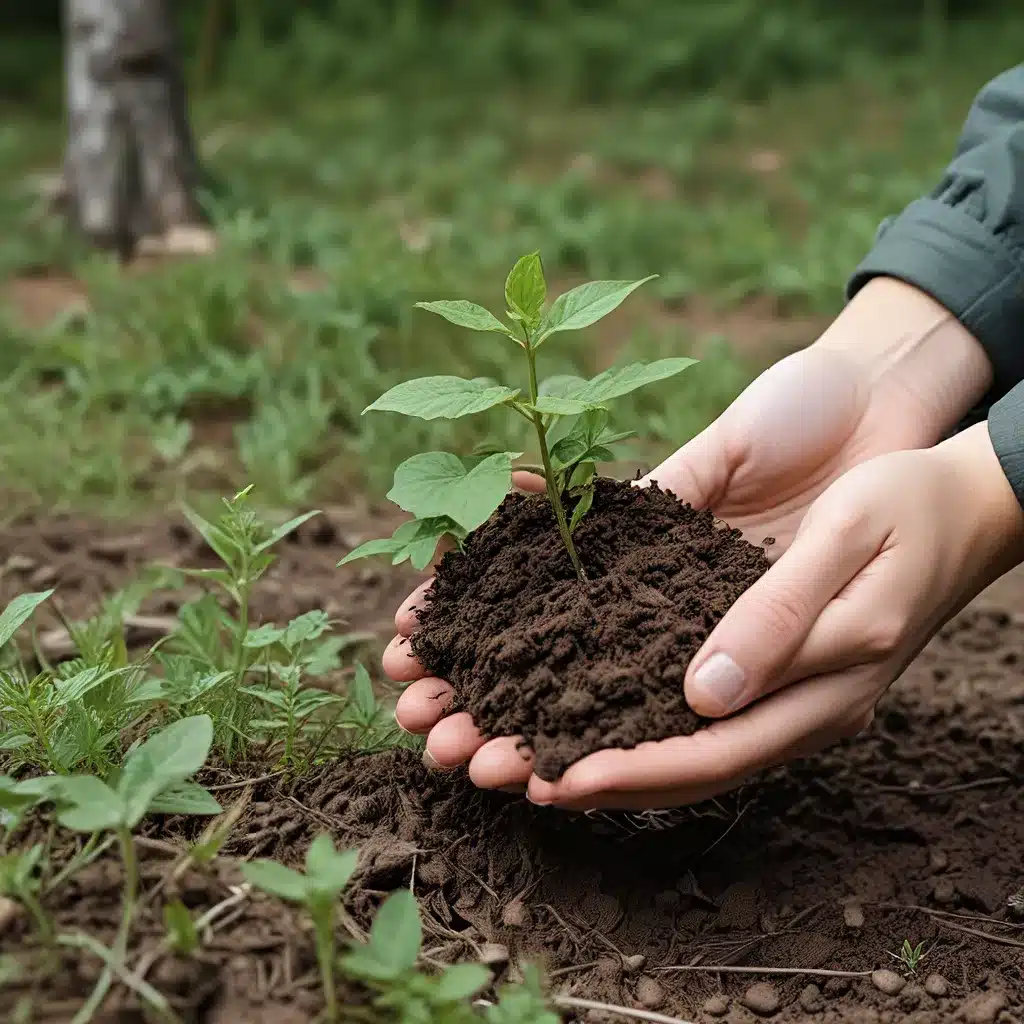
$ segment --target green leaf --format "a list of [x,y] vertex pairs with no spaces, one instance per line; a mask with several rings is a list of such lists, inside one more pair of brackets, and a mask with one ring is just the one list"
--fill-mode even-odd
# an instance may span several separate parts
[[183,512],[192,525],[223,562],[231,568],[234,564],[234,560],[238,552],[237,544],[228,534],[219,527],[209,522],[187,506],[182,506]]
[[422,929],[417,902],[412,892],[406,888],[391,894],[380,907],[372,922],[369,946],[378,962],[391,967],[399,974],[414,967],[421,947]]
[[261,649],[279,642],[286,631],[268,623],[247,632],[243,641],[243,646],[252,649]]
[[569,526],[570,534],[574,532],[584,517],[590,510],[593,502],[594,494],[594,489],[591,487],[585,490],[577,502],[572,514]]
[[259,554],[271,548],[308,520],[320,514],[320,510],[312,510],[289,520],[272,531],[269,537],[256,546],[253,550],[253,554]]
[[67,679],[54,681],[53,707],[63,707],[82,699],[88,692],[117,674],[119,670],[105,671],[96,665],[75,674]]
[[447,968],[438,980],[435,992],[438,999],[451,1003],[459,1003],[478,993],[491,979],[490,971],[481,964],[457,964]]
[[0,647],[6,645],[18,630],[31,616],[37,607],[53,594],[55,590],[51,589],[47,591],[22,594],[14,598],[0,614]]
[[199,715],[180,720],[155,733],[135,750],[127,759],[118,784],[118,791],[126,804],[126,824],[133,828],[147,811],[153,798],[170,786],[182,782],[201,768],[209,752],[213,737],[213,724],[209,715]]
[[502,333],[514,338],[512,331],[482,306],[463,300],[443,300],[431,302],[416,302],[416,307],[432,312],[459,326],[472,330]]
[[174,900],[164,905],[163,912],[164,925],[171,947],[179,954],[188,955],[196,951],[199,945],[199,940],[195,925],[188,910],[180,900]]
[[204,816],[220,814],[223,809],[217,801],[206,789],[194,782],[182,782],[169,787],[158,794],[149,802],[148,813]]
[[449,453],[432,452],[414,456],[401,464],[395,472],[394,484],[387,497],[405,510],[421,518],[448,516],[468,532],[477,528],[494,512],[510,489],[512,460],[519,454],[506,452],[490,456],[468,471],[459,458]]
[[536,326],[543,308],[546,297],[546,285],[539,253],[534,252],[519,259],[508,276],[505,285],[505,299],[511,312],[517,314],[531,329]]
[[541,396],[532,404],[532,408],[543,414],[561,416],[572,416],[582,414],[589,410],[600,407],[595,403],[570,398],[550,395],[548,396]]
[[597,281],[586,283],[559,296],[543,318],[533,345],[538,346],[554,332],[582,329],[600,320],[619,306],[629,295],[643,284],[657,276],[653,275],[638,281]]
[[365,409],[363,413],[371,411],[390,411],[427,420],[442,418],[453,419],[481,412],[511,400],[518,396],[520,391],[480,380],[473,380],[452,376],[435,376],[415,379],[396,385]]
[[377,555],[392,554],[403,549],[406,545],[403,541],[392,538],[385,538],[366,541],[351,551],[337,563],[337,568],[352,561]]
[[568,434],[552,445],[550,452],[552,459],[558,467],[569,466],[583,458],[598,443],[598,439],[604,431],[608,421],[608,411],[602,408],[588,411],[579,417]]
[[69,776],[60,779],[57,789],[57,820],[63,826],[75,831],[92,832],[115,828],[126,823],[125,807],[117,793],[96,777],[90,776]]
[[369,675],[362,663],[357,663],[355,667],[355,673],[349,688],[349,697],[354,711],[359,721],[368,724],[374,719],[377,709],[377,703]]
[[332,895],[341,892],[345,887],[354,873],[358,864],[359,850],[336,851],[332,840],[329,835],[321,834],[313,842],[307,851],[306,864],[307,883],[311,883],[318,892]]
[[648,363],[633,363],[620,367],[610,368],[587,382],[569,397],[586,402],[598,404],[626,395],[644,386],[677,375],[698,361],[688,357],[671,357]]
[[240,691],[247,694],[281,709],[286,708],[288,701],[286,695],[280,690],[261,685],[255,686],[242,687]]
[[283,641],[290,650],[296,649],[303,643],[317,639],[330,629],[330,620],[327,614],[321,609],[314,609],[296,617],[289,622],[285,630]]
[[404,972],[387,961],[383,961],[378,958],[375,951],[365,946],[356,946],[341,958],[341,968],[351,977],[362,981],[383,985],[398,978]]
[[306,901],[307,893],[306,881],[303,875],[274,861],[265,859],[242,864],[241,868],[244,878],[252,885],[270,894],[291,902],[302,904]]

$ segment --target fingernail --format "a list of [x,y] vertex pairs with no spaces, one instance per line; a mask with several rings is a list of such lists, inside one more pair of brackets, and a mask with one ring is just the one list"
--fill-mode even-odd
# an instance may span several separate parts
[[696,672],[693,678],[694,685],[702,689],[708,698],[719,705],[723,713],[731,711],[743,693],[745,684],[745,673],[725,652],[716,652],[710,656]]
[[393,715],[394,720],[396,725],[400,731],[407,735],[412,735],[412,733],[408,730],[403,727],[398,718],[396,711]]
[[538,800],[534,798],[527,792],[526,797],[528,801],[538,807],[547,807],[551,805],[551,801],[546,801]]
[[424,750],[422,761],[426,768],[433,771],[449,771],[453,769],[438,762],[428,750]]

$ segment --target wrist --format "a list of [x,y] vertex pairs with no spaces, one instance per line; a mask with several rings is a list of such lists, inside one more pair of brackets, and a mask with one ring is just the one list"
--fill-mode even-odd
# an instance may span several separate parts
[[905,403],[919,419],[926,444],[937,442],[977,404],[992,385],[992,367],[982,345],[946,308],[918,288],[894,278],[878,277],[866,284],[815,344],[817,348],[836,352],[853,362],[872,387],[881,387],[892,393],[895,401]]

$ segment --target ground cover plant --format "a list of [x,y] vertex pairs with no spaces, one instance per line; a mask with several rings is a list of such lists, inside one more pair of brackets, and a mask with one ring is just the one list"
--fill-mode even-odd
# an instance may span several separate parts
[[519,258],[505,281],[506,322],[483,307],[461,299],[418,304],[462,328],[503,336],[523,350],[525,389],[490,379],[433,376],[400,383],[370,404],[364,412],[393,412],[423,419],[456,419],[501,407],[531,423],[546,497],[509,495],[514,461],[523,453],[480,449],[468,459],[440,451],[414,455],[397,467],[389,498],[415,518],[398,526],[390,538],[366,542],[345,556],[339,565],[378,554],[425,569],[442,537],[457,545],[440,563],[410,644],[427,670],[455,686],[454,709],[468,710],[485,736],[521,735],[534,751],[539,777],[552,779],[577,759],[604,747],[625,747],[693,732],[702,723],[684,701],[682,678],[689,660],[732,602],[768,568],[767,556],[705,510],[696,511],[656,485],[644,488],[597,476],[597,464],[615,459],[611,447],[631,434],[610,428],[608,404],[646,385],[672,378],[696,362],[681,356],[613,367],[588,380],[570,375],[538,378],[538,351],[555,334],[592,327],[647,281],[595,281],[578,286],[547,303],[547,287],[539,253]]

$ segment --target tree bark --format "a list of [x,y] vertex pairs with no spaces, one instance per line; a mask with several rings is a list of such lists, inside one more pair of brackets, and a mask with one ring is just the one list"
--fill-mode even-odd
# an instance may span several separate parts
[[143,237],[165,235],[177,228],[204,222],[195,194],[201,176],[188,120],[186,91],[168,0],[65,0],[67,129],[68,133],[65,167],[66,198],[76,224],[97,245],[116,249],[127,259]]

